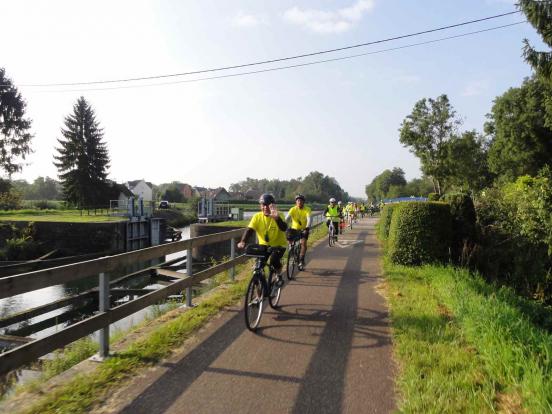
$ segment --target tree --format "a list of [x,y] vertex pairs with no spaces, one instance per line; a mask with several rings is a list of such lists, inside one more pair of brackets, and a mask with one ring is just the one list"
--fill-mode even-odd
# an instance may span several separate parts
[[108,151],[103,140],[103,132],[95,118],[94,110],[82,96],[73,107],[73,113],[65,118],[65,128],[61,130],[63,138],[57,140],[61,147],[56,148],[58,155],[54,157],[54,163],[58,169],[60,178],[63,188],[64,196],[67,201],[80,207],[97,206],[106,203],[108,199],[107,169],[109,168],[109,160]]
[[456,114],[451,105],[447,96],[443,94],[435,99],[422,99],[416,103],[411,114],[407,116],[401,125],[400,132],[400,142],[405,146],[409,147],[412,152],[421,159],[421,171],[433,180],[435,192],[442,193],[447,172],[447,167],[446,163],[448,150],[448,143],[454,138],[461,121],[456,118]]
[[22,161],[31,152],[30,143],[33,137],[30,133],[31,122],[25,115],[26,103],[17,89],[12,83],[10,79],[5,76],[5,69],[0,67],[0,169],[9,175],[22,170]]
[[489,149],[489,169],[500,177],[508,181],[512,181],[523,175],[535,176],[544,166],[552,162],[552,117],[547,104],[552,96],[552,86],[535,76],[524,81],[520,88],[511,88],[505,93],[495,99],[491,114],[487,115],[489,120],[485,125],[485,131],[491,139]]
[[450,141],[447,147],[448,152],[447,167],[448,165],[447,183],[462,190],[479,191],[491,184],[492,180],[492,176],[488,168],[487,157],[487,144],[482,136],[475,131],[466,131],[456,138]]
[[[547,46],[552,47],[552,2],[548,1],[524,0],[519,0],[518,6],[523,12],[526,15],[527,19],[541,36],[543,41]],[[552,52],[538,51],[533,48],[527,39],[524,39],[524,49],[523,51],[525,60],[532,66],[536,73],[550,81],[552,80]]]
[[369,200],[375,202],[387,198],[397,197],[402,195],[401,193],[402,189],[407,183],[404,171],[400,168],[395,167],[393,170],[385,170],[373,179],[370,185],[365,187],[366,194]]

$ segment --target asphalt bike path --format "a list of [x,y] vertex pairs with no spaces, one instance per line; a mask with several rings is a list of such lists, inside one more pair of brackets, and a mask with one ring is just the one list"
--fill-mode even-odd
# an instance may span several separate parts
[[395,409],[394,380],[395,371],[391,356],[391,338],[386,301],[376,292],[381,279],[380,249],[375,236],[375,219],[365,218],[341,235],[335,247],[329,247],[326,239],[308,252],[306,270],[298,273],[297,279],[286,284],[282,292],[279,310],[272,310],[267,303],[257,333],[252,333],[245,328],[242,303],[225,311],[198,334],[197,338],[164,363],[150,370],[120,390],[97,412],[133,414],[182,413],[340,413],[389,413]]

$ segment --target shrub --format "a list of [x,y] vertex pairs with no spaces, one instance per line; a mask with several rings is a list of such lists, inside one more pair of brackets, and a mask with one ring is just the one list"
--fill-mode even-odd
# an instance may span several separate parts
[[474,204],[472,199],[468,194],[462,193],[455,193],[451,194],[447,194],[443,197],[443,201],[449,203],[452,217],[452,236],[451,255],[453,260],[458,264],[465,265],[469,264],[471,254],[473,251],[476,240],[476,216]]
[[8,191],[10,192],[4,192],[0,193],[0,210],[14,210],[20,208],[22,199],[20,194],[13,190]]
[[428,201],[439,201],[441,197],[438,193],[429,193],[428,196]]
[[388,254],[393,263],[408,265],[417,265],[436,262],[443,262],[448,260],[452,234],[452,219],[449,205],[441,202],[408,202],[400,204],[394,211],[389,231]]
[[383,207],[381,211],[380,218],[377,224],[377,233],[380,240],[387,240],[389,235],[389,231],[392,217],[394,209],[399,205],[397,204],[388,204]]

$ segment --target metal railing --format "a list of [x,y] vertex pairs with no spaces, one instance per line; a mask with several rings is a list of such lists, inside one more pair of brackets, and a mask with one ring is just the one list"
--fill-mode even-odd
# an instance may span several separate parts
[[[99,310],[97,314],[45,337],[27,343],[0,354],[0,376],[31,362],[38,358],[95,332],[100,330],[100,359],[109,355],[109,330],[111,324],[159,302],[171,295],[176,295],[186,290],[186,305],[192,306],[192,286],[229,269],[230,277],[234,278],[236,265],[245,262],[248,258],[244,255],[236,256],[236,240],[242,236],[243,228],[175,242],[121,254],[53,268],[0,278],[0,299],[6,298],[51,286],[58,285],[86,278],[96,274],[99,279]],[[187,251],[186,264],[186,273],[181,273],[173,270],[161,268],[156,269],[157,274],[174,278],[174,284],[152,291],[118,306],[110,308],[110,288],[109,273],[123,266],[158,258],[166,255],[180,252]],[[224,241],[230,241],[230,259],[193,275],[192,269],[192,249],[203,246]],[[320,213],[313,215],[313,228],[325,222]]]

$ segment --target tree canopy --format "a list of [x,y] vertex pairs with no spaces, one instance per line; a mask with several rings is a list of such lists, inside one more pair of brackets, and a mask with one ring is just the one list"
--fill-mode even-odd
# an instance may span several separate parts
[[73,113],[65,117],[65,127],[61,131],[63,138],[57,140],[61,147],[56,148],[58,155],[54,157],[54,163],[58,170],[64,193],[64,197],[67,201],[80,207],[97,206],[107,203],[109,198],[108,194],[107,171],[109,167],[109,158],[107,149],[103,139],[103,131],[96,120],[94,111],[82,96],[73,107]]
[[274,194],[277,200],[293,200],[295,195],[298,193],[305,195],[308,201],[327,202],[330,197],[334,197],[345,201],[349,199],[348,193],[343,190],[335,178],[323,174],[317,171],[313,171],[303,178],[298,178],[289,180],[269,179],[254,179],[249,177],[244,180],[230,185],[230,191],[237,191],[245,193],[250,190],[262,192],[268,192]]
[[510,181],[525,174],[535,176],[542,167],[551,163],[552,157],[552,86],[535,76],[524,81],[520,88],[511,88],[501,96],[495,99],[491,112],[488,116],[489,120],[484,127],[491,140],[489,150],[489,169],[502,178]]
[[443,94],[435,99],[425,98],[416,103],[411,114],[406,117],[400,128],[400,142],[411,150],[420,159],[422,172],[433,180],[436,192],[441,194],[447,173],[447,167],[446,163],[448,150],[447,145],[454,138],[461,121],[456,118],[456,114],[449,101],[448,96]]
[[10,79],[6,77],[5,68],[0,68],[0,169],[9,175],[22,170],[22,161],[31,151],[30,143],[33,137],[29,131],[31,126],[31,121],[25,115],[26,103]]
[[[529,21],[540,35],[543,41],[548,47],[552,48],[552,1],[519,0],[518,6],[526,16]],[[548,80],[552,80],[552,51],[538,51],[531,45],[527,39],[524,39],[524,48],[523,52],[526,60],[538,74]]]

